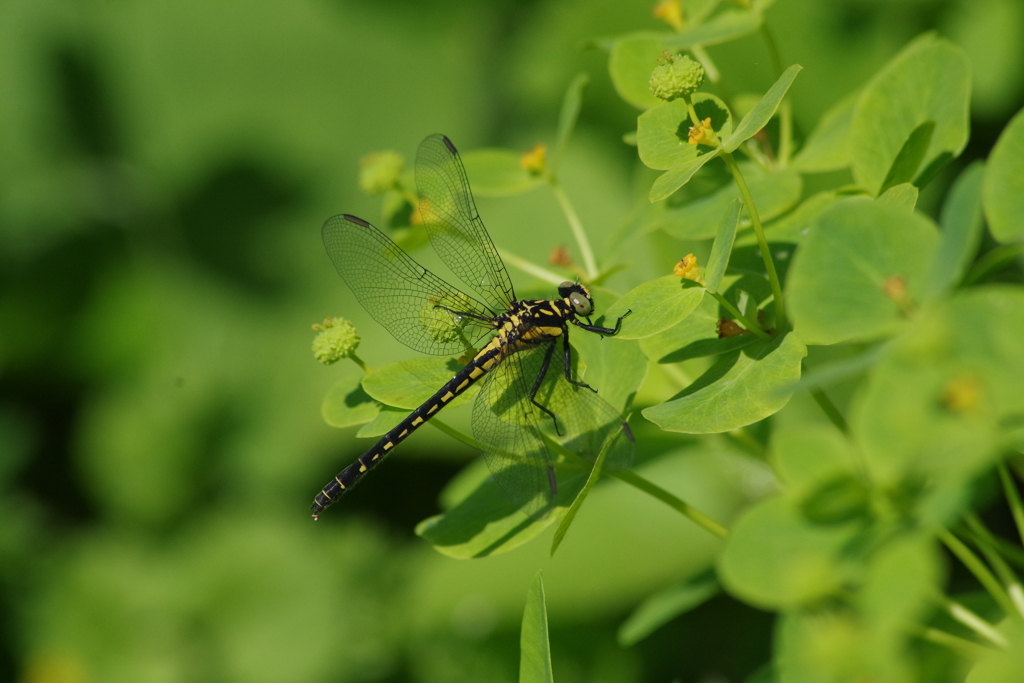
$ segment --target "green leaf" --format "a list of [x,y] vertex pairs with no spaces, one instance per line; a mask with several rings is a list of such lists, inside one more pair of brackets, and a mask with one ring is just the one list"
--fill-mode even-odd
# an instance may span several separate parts
[[[644,164],[657,170],[668,170],[683,165],[690,165],[697,157],[715,156],[715,150],[703,145],[688,145],[689,129],[692,124],[685,101],[681,98],[668,102],[664,102],[640,115],[637,121],[637,143],[639,155]],[[705,93],[695,93],[692,98],[694,109],[700,121],[710,117],[712,126],[719,136],[729,135],[732,130],[732,120],[730,110],[718,97]]]
[[697,171],[719,153],[715,151],[709,154],[703,154],[680,164],[667,171],[656,179],[649,194],[649,201],[656,202],[665,199],[688,182]]
[[640,109],[648,109],[664,103],[650,93],[649,82],[651,74],[666,49],[677,52],[698,45],[713,45],[758,31],[761,20],[757,13],[740,11],[721,12],[709,21],[692,25],[680,33],[660,32],[638,32],[619,37],[612,43],[609,59],[609,74],[617,93],[628,103]]
[[442,514],[423,520],[416,528],[416,534],[434,546],[435,550],[447,556],[458,559],[481,558],[510,551],[533,539],[562,516],[586,481],[586,473],[558,471],[557,508],[545,517],[527,517],[508,497],[490,476],[484,480],[453,507]]
[[669,34],[664,41],[665,47],[677,50],[688,49],[698,45],[713,45],[729,41],[756,32],[761,26],[761,17],[759,13],[739,10],[721,12],[705,22],[687,27],[681,32]]
[[380,407],[378,414],[372,420],[367,423],[356,433],[356,437],[361,438],[378,437],[384,435],[396,426],[411,413],[411,411],[394,408],[390,406],[385,405]]
[[930,120],[922,123],[910,133],[894,159],[879,191],[880,195],[885,193],[888,189],[897,185],[912,182],[930,146],[935,127],[935,122]]
[[966,683],[1016,683],[1020,677],[1020,672],[1024,670],[1024,622],[1018,619],[1007,619],[1001,630],[1010,642],[1009,648],[997,652],[977,662],[970,671],[966,679]]
[[740,198],[736,198],[728,206],[720,222],[719,229],[713,245],[704,277],[706,289],[713,293],[717,293],[729,261],[743,203]]
[[765,126],[774,114],[789,88],[802,67],[798,65],[791,65],[782,75],[758,103],[741,121],[734,132],[723,140],[723,147],[726,152],[731,152],[738,148],[743,142],[753,136]]
[[874,368],[850,418],[851,428],[860,444],[874,482],[894,490],[906,489],[906,505],[917,507],[919,519],[932,523],[947,523],[960,514],[969,501],[973,478],[999,458],[1006,436],[1024,413],[1024,393],[1020,389],[1020,377],[1024,376],[1024,292],[1017,287],[991,286],[968,289],[928,309],[902,335],[887,345],[882,358]]
[[756,342],[758,338],[751,334],[719,339],[718,334],[718,323],[723,314],[717,300],[707,295],[700,304],[686,319],[665,331],[639,341],[640,348],[648,358],[658,363],[677,363],[688,359],[720,354],[733,351]]
[[548,625],[542,574],[538,571],[528,592],[522,623],[520,646],[521,650],[519,683],[553,683],[553,676],[549,643]]
[[565,149],[577,121],[582,101],[583,90],[589,81],[589,76],[585,73],[578,73],[570,84],[565,94],[560,112],[556,140],[548,165],[552,174],[555,174],[560,163]]
[[665,103],[651,93],[649,85],[650,77],[664,51],[663,36],[654,34],[644,33],[620,38],[614,42],[609,57],[609,73],[616,92],[628,103],[640,109],[649,109]]
[[990,156],[984,178],[983,197],[984,210],[993,238],[1004,243],[1024,240],[1024,108],[1013,118],[999,137]]
[[801,359],[806,355],[806,347],[793,333],[753,343],[740,350],[725,354],[699,378],[672,400],[643,410],[641,414],[664,430],[688,433],[719,433],[747,425],[770,416],[786,405],[792,393],[791,386],[799,379]]
[[[801,243],[818,217],[840,199],[834,190],[830,190],[815,194],[807,198],[792,212],[765,226],[766,235],[769,242],[784,242]],[[736,246],[757,245],[756,235],[751,230],[737,238]]]
[[518,194],[528,191],[543,183],[542,178],[527,171],[520,164],[520,153],[508,149],[490,148],[471,150],[461,155],[475,195],[482,197],[500,197]]
[[839,170],[847,167],[851,164],[850,139],[850,132],[855,108],[859,93],[852,93],[835,105],[825,113],[812,133],[792,162],[791,166],[802,173],[818,173]]
[[970,84],[969,66],[962,50],[953,44],[932,34],[925,34],[914,41],[882,69],[865,88],[858,101],[851,126],[853,173],[857,182],[874,194],[881,189],[894,161],[915,129],[930,120],[936,124],[922,165],[926,168],[946,155],[958,155],[967,143]]
[[[708,239],[715,236],[722,216],[733,201],[742,197],[736,184],[730,181],[725,186],[708,196],[690,202],[680,207],[666,210],[651,224],[649,229],[659,228],[676,238],[688,240]],[[745,163],[740,165],[761,219],[765,221],[781,214],[793,207],[799,201],[802,191],[801,175],[792,169],[781,169],[772,173],[764,173],[752,164]]]
[[[368,395],[388,406],[412,410],[420,406],[432,396],[463,367],[453,359],[435,357],[407,359],[387,364],[364,376],[362,385]],[[475,395],[479,386],[473,385],[449,403],[446,407],[461,405]]]
[[881,203],[908,211],[913,211],[916,205],[919,192],[917,187],[908,182],[892,186],[885,191],[877,200]]
[[[604,445],[595,462],[585,483],[562,518],[554,534],[550,551],[551,556],[554,555],[572,523],[596,482],[600,479],[606,458],[614,442],[609,439]],[[617,438],[627,438],[625,433],[621,433]]]
[[656,334],[671,327],[681,321],[697,307],[704,295],[705,290],[696,283],[673,275],[668,275],[643,283],[623,296],[610,307],[605,317],[605,321],[613,321],[628,310],[632,310],[631,315],[623,320],[622,327],[616,339],[638,339]]
[[630,647],[644,639],[656,630],[673,619],[694,609],[719,593],[720,589],[717,581],[712,573],[705,573],[699,576],[674,585],[651,596],[641,603],[619,628],[617,638],[620,647]]
[[321,410],[324,421],[332,427],[343,428],[365,423],[375,418],[380,410],[380,405],[371,398],[363,389],[361,383],[364,373],[353,364],[343,370],[343,378],[330,389],[323,399]]
[[849,198],[838,202],[819,217],[794,258],[788,277],[789,298],[794,327],[809,344],[822,344],[873,339],[897,331],[915,302],[921,302],[926,277],[938,245],[939,237],[934,224],[926,217],[864,198]]
[[927,538],[902,538],[881,548],[878,553],[872,556],[866,575],[863,589],[858,597],[860,609],[870,633],[878,646],[893,647],[893,641],[924,616],[941,587],[942,572],[939,558]]
[[984,224],[982,218],[982,196],[985,167],[983,162],[977,161],[964,170],[950,189],[942,209],[940,224],[942,232],[940,243],[928,276],[926,290],[930,298],[944,294],[960,282],[976,256],[983,232]]
[[825,481],[832,480],[841,475],[851,475],[857,472],[857,455],[848,438],[832,426],[824,424],[802,424],[791,426],[782,426],[772,432],[768,460],[779,480],[799,497],[810,491]]
[[804,519],[792,502],[782,497],[774,497],[755,504],[734,523],[717,562],[718,575],[724,587],[733,595],[758,607],[769,609],[781,609],[795,607],[829,595],[842,586],[847,574],[842,551],[856,533],[857,525],[816,525]]
[[[637,342],[617,338],[610,338],[580,330],[574,330],[571,337],[572,345],[586,369],[582,378],[597,390],[599,396],[618,410],[624,410],[643,382],[648,368],[647,361]],[[632,316],[623,321],[624,326]]]

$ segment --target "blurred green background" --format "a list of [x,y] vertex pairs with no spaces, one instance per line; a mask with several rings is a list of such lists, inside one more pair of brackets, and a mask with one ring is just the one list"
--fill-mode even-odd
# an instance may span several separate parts
[[[637,112],[615,95],[593,38],[658,27],[648,1],[594,0],[215,2],[6,0],[0,4],[0,680],[58,683],[180,681],[516,681],[519,622],[526,590],[537,568],[545,571],[556,680],[563,681],[740,681],[770,656],[772,616],[720,596],[629,650],[615,644],[617,626],[644,596],[707,569],[718,543],[668,509],[614,483],[598,488],[553,561],[544,538],[508,554],[469,563],[443,557],[411,533],[416,522],[437,511],[437,493],[475,455],[435,430],[423,430],[317,525],[306,510],[321,484],[369,445],[322,423],[319,402],[349,368],[320,366],[312,359],[310,324],[333,314],[353,319],[365,341],[359,352],[371,366],[415,354],[392,340],[357,307],[324,253],[318,231],[325,218],[344,211],[379,221],[379,199],[357,193],[358,158],[375,149],[394,149],[411,158],[423,136],[443,131],[463,150],[495,145],[524,150],[553,138],[562,93],[576,72],[591,74],[580,121],[560,175],[599,251],[645,197],[652,178],[620,136],[635,129]],[[792,91],[798,131],[806,136],[823,111],[862,84],[912,37],[933,28],[964,47],[973,63],[975,85],[971,142],[965,155],[922,196],[921,208],[934,207],[956,170],[987,153],[1008,118],[1024,103],[1024,4],[1016,0],[781,0],[767,13],[785,61],[806,67]],[[644,474],[722,521],[773,486],[768,470],[716,441],[650,438]],[[551,194],[538,190],[512,199],[480,199],[479,207],[498,245],[540,263],[572,238]],[[773,80],[765,48],[757,35],[710,50],[733,91],[763,92]],[[619,291],[669,270],[680,255],[639,237],[626,243],[629,268],[609,284]],[[513,271],[522,290],[539,284]]]

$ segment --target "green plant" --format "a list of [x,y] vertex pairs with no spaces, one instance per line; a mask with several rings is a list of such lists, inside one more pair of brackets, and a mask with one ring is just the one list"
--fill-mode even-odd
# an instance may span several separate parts
[[[703,276],[647,273],[647,280],[620,297],[598,288],[604,321],[634,311],[616,338],[599,344],[576,341],[591,383],[613,403],[634,405],[650,427],[637,427],[640,438],[657,431],[728,439],[771,466],[779,487],[725,526],[634,471],[606,473],[670,506],[724,542],[715,565],[716,578],[702,575],[649,598],[623,626],[619,640],[628,646],[723,589],[751,605],[779,612],[774,659],[756,680],[805,681],[920,680],[937,665],[975,682],[1009,680],[1024,667],[1024,590],[1013,569],[1024,567],[1024,549],[991,533],[974,512],[980,494],[995,474],[1023,539],[1024,512],[1013,476],[1024,448],[1024,288],[992,282],[1024,252],[1024,112],[1010,122],[988,160],[964,167],[943,199],[939,224],[915,209],[919,191],[949,169],[967,143],[971,78],[966,57],[954,44],[928,33],[913,41],[861,88],[832,108],[798,149],[787,94],[802,67],[785,66],[763,15],[771,2],[737,2],[738,8],[688,2],[688,21],[670,20],[673,32],[630,34],[606,40],[612,82],[623,99],[641,109],[635,134],[627,135],[645,166],[662,172],[607,254],[641,235],[665,234],[707,256]],[[557,172],[575,124],[587,79],[581,75],[567,89],[551,155],[487,149],[463,155],[476,192],[508,197],[546,185],[561,206],[583,263],[578,266],[561,254],[544,267],[504,250],[505,262],[554,285],[573,274],[601,286],[625,266],[618,259],[598,259]],[[444,497],[446,511],[418,525],[418,534],[449,557],[476,558],[510,551],[557,522],[553,554],[599,473],[585,486],[545,520],[527,519],[491,482],[475,475],[457,480]],[[395,362],[338,384],[324,401],[324,417],[335,426],[363,425],[359,436],[382,435],[451,376],[447,358]],[[756,101],[728,95],[726,80],[703,47],[761,32],[778,79]],[[425,242],[413,219],[414,199],[392,156],[392,173],[383,187],[385,220],[408,249]],[[531,590],[523,637],[534,636],[522,680],[551,680],[540,580]],[[943,546],[973,575],[985,593],[954,598],[945,594]],[[820,422],[766,423],[798,393],[809,394],[822,410]],[[655,374],[678,392],[652,400],[643,383]],[[436,418],[430,424],[471,445],[463,432]],[[997,246],[979,255],[986,223]],[[842,410],[832,399],[838,389],[855,395]],[[815,174],[816,191],[804,191],[804,177]],[[686,49],[695,61],[674,57]]]

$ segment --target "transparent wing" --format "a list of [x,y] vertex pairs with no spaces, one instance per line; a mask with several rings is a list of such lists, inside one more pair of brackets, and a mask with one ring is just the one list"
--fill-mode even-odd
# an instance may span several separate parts
[[542,434],[592,464],[606,448],[605,470],[626,469],[632,464],[634,448],[633,440],[619,412],[589,389],[576,387],[565,380],[561,358],[555,354],[536,395],[535,399],[555,416],[557,431],[554,420],[530,401],[529,394],[541,371],[547,346],[526,350],[505,359],[488,375],[473,408],[473,436],[483,449],[486,461],[497,483],[527,515],[542,514],[553,507],[556,493],[551,455]]
[[451,312],[469,313],[487,320],[494,315],[486,305],[467,295],[421,266],[389,238],[366,221],[350,215],[338,215],[329,219],[323,226],[322,235],[327,252],[339,273],[364,308],[399,341],[420,352],[435,355],[456,355],[471,347],[491,328],[485,321]]
[[455,147],[447,137],[438,134],[427,137],[419,146],[416,162],[416,181],[419,198],[419,214],[427,230],[432,246],[446,264],[472,291],[479,292],[482,299],[495,310],[506,310],[516,298],[509,275],[478,214],[465,170]]

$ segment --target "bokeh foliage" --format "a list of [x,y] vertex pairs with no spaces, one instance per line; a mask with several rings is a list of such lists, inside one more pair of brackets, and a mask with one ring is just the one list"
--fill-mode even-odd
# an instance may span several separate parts
[[[555,680],[743,680],[776,653],[791,664],[786,680],[813,680],[827,666],[837,675],[911,675],[894,633],[926,612],[922,591],[949,579],[975,611],[994,619],[996,607],[921,534],[906,534],[864,563],[849,549],[867,538],[856,462],[802,386],[787,400],[745,369],[771,352],[781,361],[771,380],[797,379],[806,343],[843,343],[809,348],[808,364],[836,368],[830,388],[874,473],[897,488],[926,475],[940,484],[926,495],[906,491],[916,519],[942,523],[992,502],[993,425],[963,420],[928,403],[949,377],[990,382],[1001,412],[1019,410],[1020,268],[1020,157],[1024,95],[1024,10],[1015,0],[777,1],[766,13],[786,64],[804,65],[788,90],[799,150],[790,169],[767,175],[741,163],[778,255],[801,245],[785,276],[796,330],[773,349],[709,339],[719,316],[713,300],[667,274],[691,250],[706,264],[723,214],[738,195],[717,160],[707,164],[667,202],[650,205],[651,187],[677,160],[645,165],[645,121],[667,113],[628,77],[652,50],[650,32],[666,33],[646,2],[495,2],[121,3],[14,0],[0,6],[0,644],[0,678],[27,681],[515,681],[524,595],[542,567]],[[637,288],[673,286],[671,315],[652,315],[645,333],[581,349],[590,373],[648,375],[634,403],[652,423],[634,418],[641,454],[637,471],[732,529],[727,547],[656,501],[612,480],[595,487],[554,560],[543,537],[487,559],[459,560],[480,548],[439,553],[412,532],[418,523],[470,497],[487,474],[470,449],[426,427],[316,526],[304,512],[323,477],[356,456],[396,416],[340,415],[321,402],[359,392],[411,408],[422,394],[399,374],[443,376],[445,367],[422,366],[362,312],[325,259],[317,230],[326,217],[345,210],[385,225],[380,201],[357,192],[358,158],[375,149],[411,151],[427,133],[446,132],[462,149],[525,150],[544,140],[556,150],[563,95],[580,71],[590,74],[575,132],[559,158],[559,177],[602,259],[625,265],[602,284],[630,301],[664,302],[666,294]],[[521,174],[479,186],[478,204],[496,243],[537,264],[562,244],[579,260],[556,200]],[[776,80],[764,43],[734,17],[699,35],[729,86],[735,130]],[[896,258],[912,299],[935,303],[915,328],[881,351],[863,346],[898,329],[902,313],[888,296],[837,301],[814,285],[824,274],[855,295],[874,274],[831,245],[859,214],[861,254],[881,272]],[[340,313],[355,322],[364,341],[359,351],[384,381],[374,390],[341,364],[324,370],[309,355],[309,323]],[[752,311],[772,293],[740,273],[761,267],[751,235],[740,233],[720,290],[752,292]],[[960,680],[965,665],[931,643],[917,643],[918,680]],[[977,275],[1006,285],[944,297],[971,265],[956,258],[978,248],[985,254]],[[509,155],[493,151],[467,164],[472,182],[508,168]],[[977,667],[976,680],[1006,680],[1020,646]],[[821,603],[852,576],[860,590],[845,612]],[[717,402],[743,408],[730,422],[680,408]],[[740,438],[691,435],[754,422],[784,406]],[[885,104],[920,83],[937,83],[898,112]],[[546,284],[515,271],[520,294],[551,295]],[[918,193],[911,186],[943,151],[951,158]],[[854,181],[889,199],[836,198]],[[491,495],[472,519],[507,519]],[[928,270],[943,254],[956,275]],[[979,192],[985,202],[988,234],[976,217]],[[678,397],[681,379],[709,378]],[[452,408],[451,423],[467,426],[467,410]],[[910,173],[888,175],[897,153]],[[898,69],[930,48],[942,54]],[[731,597],[707,578],[714,566]],[[634,130],[641,153],[621,141]],[[596,301],[611,316],[614,295]],[[883,369],[864,381],[867,361]],[[732,371],[741,382],[712,384]]]

